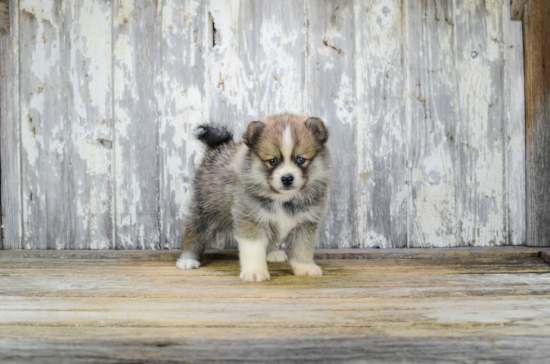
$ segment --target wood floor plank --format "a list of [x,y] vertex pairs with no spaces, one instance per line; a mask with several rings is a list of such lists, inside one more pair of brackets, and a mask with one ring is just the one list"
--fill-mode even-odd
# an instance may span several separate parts
[[[129,340],[125,339],[84,341],[76,340],[59,341],[51,340],[44,341],[32,340],[0,340],[0,358],[10,363],[112,363],[115,357],[117,362],[140,363],[151,361],[158,363],[182,363],[197,362],[220,363],[250,362],[303,363],[361,363],[373,358],[375,362],[389,362],[430,363],[435,362],[460,363],[464,362],[505,363],[523,362],[536,363],[546,363],[547,357],[544,350],[532,350],[533,347],[549,347],[550,338],[545,336],[528,336],[500,337],[451,338],[432,337],[426,338],[401,338],[397,339],[377,338],[359,338],[321,339],[317,338],[279,339],[257,339],[239,340],[234,338],[225,340],[186,339],[158,340]],[[446,352],[443,358],[441,352]]]
[[117,362],[244,362],[248,361],[299,362],[361,362],[368,359],[377,361],[439,362],[443,354],[448,362],[480,361],[491,362],[542,362],[541,345],[550,345],[550,267],[537,253],[533,256],[527,254],[461,258],[372,260],[368,259],[327,259],[318,261],[324,272],[323,277],[295,277],[286,263],[269,264],[273,280],[260,284],[245,284],[238,279],[239,263],[232,259],[210,260],[199,270],[184,271],[176,268],[173,260],[21,258],[16,255],[2,255],[0,259],[0,362],[12,363],[55,362],[88,363]]

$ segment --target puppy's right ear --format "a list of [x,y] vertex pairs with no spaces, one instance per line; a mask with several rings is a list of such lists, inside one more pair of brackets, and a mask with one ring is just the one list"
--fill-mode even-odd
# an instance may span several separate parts
[[328,136],[328,131],[321,119],[315,117],[311,117],[307,119],[305,124],[307,129],[311,132],[311,133],[319,142],[323,144],[327,142]]
[[266,125],[260,121],[252,121],[248,126],[243,138],[245,143],[248,147],[252,147],[258,140],[264,130]]

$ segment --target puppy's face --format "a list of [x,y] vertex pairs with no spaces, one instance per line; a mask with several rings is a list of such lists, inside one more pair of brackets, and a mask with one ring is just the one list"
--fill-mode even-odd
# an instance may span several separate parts
[[251,122],[243,139],[252,152],[251,167],[253,180],[263,185],[273,193],[285,197],[290,197],[299,192],[318,171],[319,163],[315,158],[320,150],[322,150],[328,138],[328,132],[322,121],[316,118],[307,118],[288,115],[283,115],[265,119],[260,122]]

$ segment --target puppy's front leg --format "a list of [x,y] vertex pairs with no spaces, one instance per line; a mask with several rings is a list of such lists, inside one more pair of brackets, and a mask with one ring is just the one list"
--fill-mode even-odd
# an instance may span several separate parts
[[315,240],[317,228],[317,224],[313,223],[305,223],[294,228],[285,239],[288,247],[289,262],[295,275],[302,276],[308,275],[311,276],[322,276],[322,269],[313,261],[314,253]]
[[238,243],[241,268],[240,278],[246,282],[260,282],[270,280],[266,258],[266,250],[268,243],[267,238],[261,237],[254,239],[250,239],[239,237],[235,237]]

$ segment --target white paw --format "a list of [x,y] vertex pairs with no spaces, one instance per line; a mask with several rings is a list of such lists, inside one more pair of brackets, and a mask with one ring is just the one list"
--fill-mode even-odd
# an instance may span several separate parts
[[200,267],[201,266],[200,262],[194,259],[181,258],[177,261],[176,265],[178,268],[183,269],[196,269]]
[[280,250],[270,252],[267,256],[267,261],[270,262],[285,262],[288,258],[287,254],[284,251]]
[[257,270],[255,271],[242,271],[239,278],[245,282],[261,282],[265,281],[270,280],[270,275],[268,271]]
[[322,270],[319,266],[312,262],[310,263],[291,263],[291,265],[293,269],[294,274],[298,276],[322,276]]

